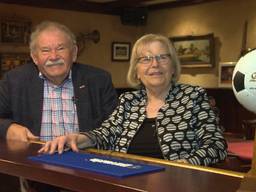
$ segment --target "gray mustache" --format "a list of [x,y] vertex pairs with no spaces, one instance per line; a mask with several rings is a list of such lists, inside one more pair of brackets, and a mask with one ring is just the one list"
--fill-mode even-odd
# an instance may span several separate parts
[[51,61],[49,60],[44,64],[47,66],[60,65],[64,64],[64,60],[63,59],[59,59],[55,61]]

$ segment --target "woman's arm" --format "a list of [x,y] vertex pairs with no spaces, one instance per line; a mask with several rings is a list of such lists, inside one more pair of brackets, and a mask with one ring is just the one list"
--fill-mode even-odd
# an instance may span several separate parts
[[198,145],[196,149],[188,155],[190,156],[186,158],[189,163],[197,165],[204,165],[206,166],[210,164],[214,164],[220,161],[225,159],[227,154],[227,145],[225,140],[221,129],[217,120],[216,115],[209,105],[208,97],[204,89],[200,88],[197,90],[199,91],[198,96],[195,101],[194,112],[194,116],[196,120],[195,126],[195,130],[196,138]]
[[103,122],[100,128],[95,129],[87,133],[88,136],[92,138],[95,142],[96,146],[98,149],[111,150],[114,148],[116,140],[121,134],[123,130],[124,113],[125,109],[125,103],[126,99],[125,98],[125,94],[121,94],[119,98],[119,103],[114,112],[110,115],[108,119]]

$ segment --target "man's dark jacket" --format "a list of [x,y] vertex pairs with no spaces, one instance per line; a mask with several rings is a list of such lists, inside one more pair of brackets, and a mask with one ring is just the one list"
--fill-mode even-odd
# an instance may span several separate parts
[[[40,134],[42,116],[43,102],[43,92],[44,84],[42,79],[38,75],[39,73],[35,63],[30,63],[19,67],[6,73],[4,77],[0,82],[0,137],[5,138],[7,130],[11,123],[15,122],[29,128],[35,136],[39,136]],[[74,101],[77,108],[79,127],[80,131],[87,131],[100,126],[103,120],[105,120],[113,111],[117,104],[117,97],[116,92],[112,84],[111,76],[106,71],[90,66],[75,63],[72,68],[72,78],[74,89]]]

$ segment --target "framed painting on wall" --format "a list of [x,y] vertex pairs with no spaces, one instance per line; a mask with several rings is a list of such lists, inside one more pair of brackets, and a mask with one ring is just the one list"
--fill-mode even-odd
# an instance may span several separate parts
[[130,48],[131,44],[127,42],[113,42],[112,45],[112,61],[129,61],[130,57]]
[[218,86],[221,87],[227,87],[231,88],[232,86],[232,77],[233,73],[236,63],[237,62],[223,62],[219,64],[219,75]]
[[14,19],[5,19],[0,22],[1,26],[0,27],[0,41],[3,43],[26,44],[28,44],[29,38],[31,31],[31,23],[30,21]]
[[202,67],[213,67],[215,58],[214,59],[215,54],[214,47],[214,36],[212,32],[211,34],[195,36],[189,36],[171,37],[170,39],[173,43],[174,46],[176,50],[181,63],[181,67],[189,68]]
[[29,53],[3,53],[0,55],[1,69],[1,75],[2,75],[6,72],[16,67],[24,64],[28,62],[30,59]]

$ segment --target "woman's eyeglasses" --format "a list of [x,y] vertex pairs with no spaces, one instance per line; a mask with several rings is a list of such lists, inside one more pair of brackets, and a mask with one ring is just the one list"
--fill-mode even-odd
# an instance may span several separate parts
[[152,64],[152,63],[154,59],[160,64],[165,64],[169,61],[170,57],[170,54],[158,54],[160,55],[151,56],[147,56],[139,57],[137,60],[138,63],[147,64]]

